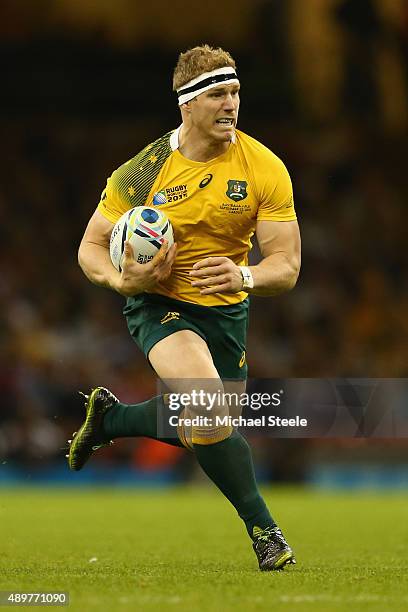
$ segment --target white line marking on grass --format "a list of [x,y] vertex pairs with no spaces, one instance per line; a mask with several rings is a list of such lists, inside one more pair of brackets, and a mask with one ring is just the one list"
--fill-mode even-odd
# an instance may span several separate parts
[[391,598],[383,595],[363,594],[352,596],[345,596],[347,597],[325,594],[318,595],[314,594],[306,594],[302,595],[281,595],[278,600],[283,603],[287,603],[291,604],[296,603],[302,603],[309,602],[307,603],[320,602],[343,603],[350,603],[377,602],[388,603],[407,600],[404,598]]
[[118,602],[124,604],[132,603],[133,602],[139,604],[139,605],[144,603],[149,604],[173,604],[177,605],[182,602],[182,598],[178,596],[172,596],[170,597],[158,595],[141,595],[135,595],[130,597],[122,596],[118,598]]

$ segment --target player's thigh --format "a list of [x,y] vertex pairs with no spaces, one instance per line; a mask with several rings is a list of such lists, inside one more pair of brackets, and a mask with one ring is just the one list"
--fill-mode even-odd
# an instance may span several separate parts
[[210,352],[206,343],[202,337],[190,330],[180,330],[158,341],[151,349],[148,356],[150,363],[160,378],[165,379],[219,379],[219,375],[216,369]]
[[208,397],[211,396],[211,411],[219,415],[228,413],[234,416],[241,414],[241,399],[245,389],[246,381],[241,380],[227,381],[221,380],[207,345],[201,336],[190,330],[180,330],[160,340],[153,346],[148,355],[150,363],[164,384],[167,390],[173,393],[205,393],[204,402],[189,406],[188,412],[199,414],[204,414],[209,410]]
[[223,384],[216,369],[210,352],[205,341],[197,334],[190,330],[180,330],[164,338],[156,343],[149,352],[149,361],[165,386],[165,390],[174,394],[184,394],[186,397],[183,404],[189,413],[191,412],[195,415],[206,415],[209,410],[216,415],[228,414],[228,406],[225,405]]

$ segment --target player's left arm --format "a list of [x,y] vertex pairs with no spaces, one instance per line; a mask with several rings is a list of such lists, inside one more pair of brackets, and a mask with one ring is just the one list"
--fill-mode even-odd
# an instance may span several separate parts
[[273,221],[263,220],[257,222],[256,233],[259,246],[263,259],[256,265],[249,267],[254,281],[254,286],[249,293],[261,296],[273,296],[292,289],[296,284],[299,275],[301,262],[301,243],[299,227],[297,220],[287,221]]
[[[292,289],[295,285],[300,271],[301,253],[300,245],[301,245],[299,228],[296,220],[283,222],[262,220],[257,222],[256,234],[263,259],[256,265],[249,267],[253,277],[254,285],[252,289],[246,291],[257,296],[272,296]],[[201,295],[207,295],[217,293],[236,293],[243,290],[243,278],[240,267],[227,257],[209,257],[196,263],[190,273],[193,278],[191,284],[199,290]]]

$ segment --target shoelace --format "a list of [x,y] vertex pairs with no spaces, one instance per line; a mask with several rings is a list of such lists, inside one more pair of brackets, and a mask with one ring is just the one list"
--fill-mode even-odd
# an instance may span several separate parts
[[105,443],[93,446],[92,445],[92,450],[95,451],[101,448],[111,446],[115,443],[113,442],[115,441],[111,440]]
[[277,538],[282,544],[286,544],[282,533],[280,529],[278,528],[269,529],[267,528],[258,536],[256,537],[257,541],[263,541],[268,542],[271,540],[271,536],[276,536],[276,540]]

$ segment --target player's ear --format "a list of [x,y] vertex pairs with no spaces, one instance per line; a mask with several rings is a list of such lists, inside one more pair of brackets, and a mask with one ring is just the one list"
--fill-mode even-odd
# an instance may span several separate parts
[[188,113],[191,113],[191,105],[189,100],[188,102],[186,102],[181,105],[180,106],[181,109]]

